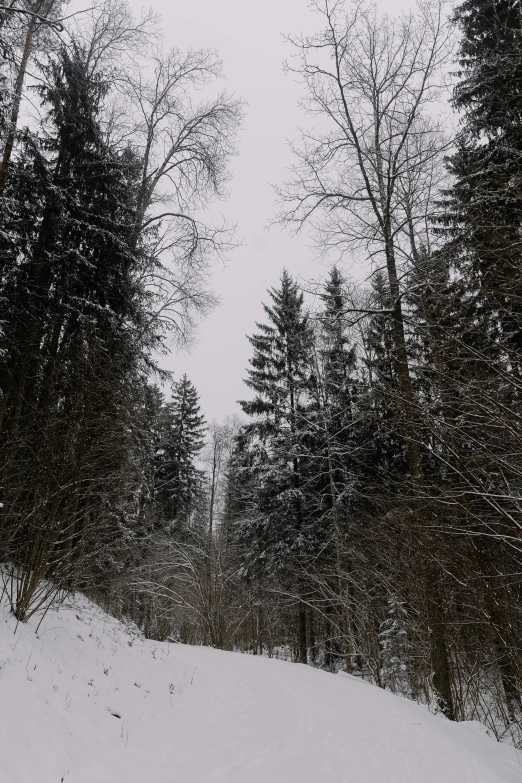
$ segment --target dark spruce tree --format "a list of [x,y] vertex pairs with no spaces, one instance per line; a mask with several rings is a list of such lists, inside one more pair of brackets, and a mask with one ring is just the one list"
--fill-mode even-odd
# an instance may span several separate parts
[[464,270],[468,290],[474,293],[478,317],[486,323],[494,340],[508,355],[517,372],[521,372],[522,346],[522,284],[519,271],[522,257],[522,99],[522,6],[519,0],[467,0],[456,9],[455,20],[462,33],[459,53],[460,79],[455,89],[453,104],[463,115],[462,127],[457,138],[457,150],[450,159],[450,170],[456,181],[449,193],[443,221],[452,233],[460,265]]
[[381,488],[386,493],[404,481],[408,470],[401,421],[399,400],[400,396],[395,357],[395,344],[392,326],[388,313],[390,306],[390,293],[384,274],[379,271],[374,275],[369,300],[370,308],[373,312],[367,323],[364,338],[365,354],[363,364],[365,371],[365,394],[361,402],[364,409],[363,417],[366,433],[365,440],[369,445],[366,456],[367,481],[371,481],[375,490],[375,498],[380,494]]
[[331,429],[340,442],[350,436],[350,429],[353,418],[353,403],[355,379],[354,374],[356,362],[355,348],[350,339],[347,326],[347,303],[344,289],[345,281],[337,268],[333,267],[325,284],[323,299],[324,303],[324,312],[321,319],[321,330],[318,349],[321,368],[322,384],[324,388],[324,407],[328,409]]
[[258,453],[259,507],[265,517],[255,535],[255,549],[251,550],[254,558],[262,558],[264,565],[277,571],[293,553],[297,555],[304,541],[305,503],[302,492],[303,466],[301,445],[308,394],[311,365],[311,334],[308,317],[304,309],[303,296],[286,270],[282,275],[280,288],[268,290],[273,304],[263,306],[268,318],[268,324],[256,324],[260,332],[248,338],[254,350],[246,383],[255,393],[254,399],[240,402],[242,410],[254,419],[248,426],[248,432]]
[[9,208],[1,212],[0,234],[2,264],[0,281],[4,324],[1,349],[0,385],[2,390],[1,440],[5,530],[14,549],[10,556],[30,568],[39,563],[47,576],[67,573],[68,582],[81,571],[109,577],[121,564],[118,548],[128,548],[132,539],[133,495],[140,478],[133,457],[134,434],[143,383],[145,345],[136,335],[147,334],[141,315],[142,293],[134,282],[139,261],[129,246],[135,195],[135,173],[133,156],[119,155],[106,141],[99,120],[106,83],[102,75],[88,73],[82,51],[74,45],[53,57],[44,72],[45,83],[40,90],[43,107],[48,110],[42,132],[37,137],[25,132],[4,197]]
[[330,271],[322,293],[323,308],[315,335],[315,350],[316,366],[313,378],[313,392],[309,415],[314,425],[310,445],[314,474],[308,490],[317,503],[316,531],[321,532],[324,543],[322,553],[325,575],[332,597],[332,605],[327,609],[331,617],[335,616],[339,629],[338,653],[344,660],[347,671],[352,671],[353,664],[361,666],[360,658],[352,652],[358,648],[358,631],[353,604],[356,600],[353,575],[352,556],[358,535],[354,512],[357,502],[362,451],[360,437],[362,433],[357,408],[356,350],[351,338],[344,278],[335,265]]
[[159,418],[158,441],[155,453],[155,502],[161,525],[181,528],[194,506],[196,498],[201,489],[202,475],[196,464],[198,456],[204,444],[206,426],[204,418],[200,411],[198,392],[185,374],[179,381],[173,384],[171,401],[162,405]]
[[349,497],[355,482],[355,465],[353,458],[355,451],[356,426],[354,405],[356,397],[356,353],[349,334],[344,279],[337,268],[333,266],[325,283],[322,296],[323,308],[315,329],[315,366],[310,381],[310,402],[306,413],[312,426],[308,435],[310,457],[314,464],[314,484],[312,495],[316,500],[318,518],[327,516],[337,542],[343,534],[341,519],[345,517],[342,507],[350,502]]
[[[445,463],[451,466],[452,497],[459,498],[456,526],[468,529],[476,541],[467,553],[469,567],[483,576],[473,600],[482,606],[491,642],[490,654],[497,665],[511,716],[520,710],[521,673],[517,661],[517,642],[512,630],[516,623],[512,607],[518,602],[507,574],[513,571],[512,551],[507,542],[520,526],[520,510],[514,486],[519,486],[520,462],[513,422],[520,417],[520,380],[522,373],[522,232],[522,5],[516,0],[467,0],[456,9],[455,20],[462,33],[459,56],[461,69],[453,103],[463,116],[455,152],[448,163],[455,182],[448,192],[442,221],[451,238],[444,250],[452,293],[430,332],[440,340],[436,369],[443,399]],[[493,498],[503,497],[499,505]]]
[[[308,403],[312,365],[312,335],[302,293],[288,272],[284,270],[279,289],[269,289],[271,304],[263,306],[269,323],[257,325],[259,332],[249,338],[253,351],[246,385],[256,393],[252,400],[241,402],[242,410],[254,419],[246,428],[254,456],[250,465],[251,480],[256,492],[256,514],[249,517],[243,531],[249,556],[246,566],[252,573],[277,575],[281,579],[291,581],[303,563],[315,548],[315,533],[306,492],[306,476],[311,464],[307,454],[306,440],[309,429],[306,412]],[[306,618],[302,605],[299,611],[299,659],[306,662]]]
[[[125,342],[125,326],[137,316],[136,295],[131,274],[134,261],[128,243],[132,212],[132,167],[105,144],[97,116],[106,86],[101,77],[88,77],[81,51],[73,48],[72,52],[63,50],[60,57],[50,63],[46,75],[50,85],[41,88],[43,104],[48,110],[46,135],[41,139],[27,138],[20,165],[13,179],[12,196],[17,208],[11,221],[8,213],[3,228],[4,294],[7,300],[5,361],[2,387],[6,396],[6,415],[11,418],[24,414],[24,406],[41,400],[58,367],[64,367],[66,353],[76,350],[83,351],[90,340],[100,351],[112,341]],[[29,209],[24,205],[29,198]]]

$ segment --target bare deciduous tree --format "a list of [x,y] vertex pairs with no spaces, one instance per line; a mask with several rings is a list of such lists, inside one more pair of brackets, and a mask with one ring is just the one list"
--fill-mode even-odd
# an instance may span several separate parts
[[210,258],[228,251],[234,244],[232,227],[223,222],[220,226],[211,225],[205,220],[204,211],[211,200],[225,196],[229,161],[235,150],[236,134],[243,115],[243,104],[225,92],[197,100],[198,91],[204,94],[221,75],[221,63],[213,50],[182,50],[175,48],[164,54],[159,50],[152,58],[150,68],[138,68],[128,74],[122,86],[130,107],[129,112],[128,141],[139,161],[139,186],[136,208],[134,241],[137,245],[144,236],[149,243],[151,262],[144,273],[160,281],[162,292],[150,316],[178,330],[178,337],[183,340],[187,335],[180,326],[190,322],[190,314],[213,304],[205,283]]
[[17,31],[21,47],[21,57],[17,57],[13,54],[15,46],[12,50],[12,57],[15,76],[12,92],[7,132],[3,147],[2,158],[0,162],[0,198],[3,193],[15,141],[25,79],[30,58],[33,51],[35,40],[41,30],[45,31],[49,29],[49,24],[56,24],[55,19],[57,10],[61,8],[61,0],[35,0],[31,3],[24,0],[20,2],[14,2],[3,8],[5,18],[0,17],[2,23],[6,17],[11,21],[13,16],[23,20],[24,29]]

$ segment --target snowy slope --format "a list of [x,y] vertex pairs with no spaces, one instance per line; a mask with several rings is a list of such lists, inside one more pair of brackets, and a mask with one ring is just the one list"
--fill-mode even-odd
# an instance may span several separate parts
[[0,783],[246,783],[471,783],[521,783],[522,761],[513,748],[499,744],[475,726],[455,725],[428,713],[426,709],[347,676],[336,676],[301,665],[206,649],[142,641],[83,597],[72,607],[48,614],[35,636],[36,619],[14,632],[14,620],[5,609],[0,614]]

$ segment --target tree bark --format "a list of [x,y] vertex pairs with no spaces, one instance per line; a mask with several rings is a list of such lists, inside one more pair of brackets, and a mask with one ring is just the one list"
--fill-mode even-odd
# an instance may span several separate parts
[[307,657],[307,633],[306,610],[305,606],[300,605],[298,613],[298,662],[305,664],[308,662]]

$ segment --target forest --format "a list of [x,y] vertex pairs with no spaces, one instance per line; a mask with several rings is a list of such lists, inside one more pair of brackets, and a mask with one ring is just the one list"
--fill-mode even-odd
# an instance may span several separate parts
[[[222,63],[214,50],[173,48],[152,10],[135,17],[124,0],[96,0],[81,14],[62,0],[5,0],[0,9],[0,588],[20,624],[80,590],[113,615],[132,620],[146,637],[276,657],[356,676],[426,705],[454,721],[479,720],[498,738],[522,744],[522,3],[518,0],[467,0],[453,8],[437,0],[421,0],[408,12],[387,16],[365,0],[313,0],[317,33],[288,36],[286,71],[300,82],[307,121],[292,143],[293,164],[275,188],[276,209],[265,220],[312,237],[318,255],[317,278],[306,285],[284,269],[268,291],[259,291],[265,318],[252,329],[241,414],[221,422],[206,421],[195,384],[162,368],[163,356],[189,344],[200,322],[216,304],[212,288],[211,263],[235,250],[235,226],[213,218],[212,203],[226,196],[247,106],[222,86]],[[367,271],[360,280],[349,273],[347,258]]]

